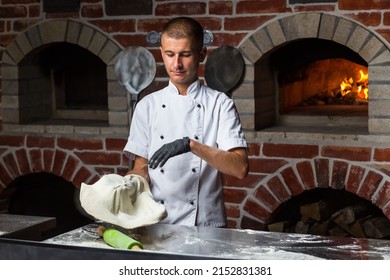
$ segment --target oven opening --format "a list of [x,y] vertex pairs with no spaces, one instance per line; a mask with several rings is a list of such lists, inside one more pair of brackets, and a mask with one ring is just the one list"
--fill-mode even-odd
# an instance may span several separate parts
[[280,48],[271,54],[270,62],[277,79],[277,110],[279,114],[279,122],[283,125],[340,126],[367,126],[369,93],[368,84],[368,65],[357,53],[335,42],[317,39],[305,39],[293,42]]
[[19,91],[20,113],[20,123],[28,124],[33,123],[76,124],[83,125],[108,124],[108,102],[106,64],[98,57],[89,51],[79,46],[68,43],[53,43],[36,49],[25,56],[19,65]]

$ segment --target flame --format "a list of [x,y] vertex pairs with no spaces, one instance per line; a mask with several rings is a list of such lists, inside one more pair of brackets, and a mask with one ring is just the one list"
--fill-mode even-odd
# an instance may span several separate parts
[[340,84],[340,92],[342,96],[344,96],[351,92],[356,92],[357,94],[357,99],[362,99],[367,100],[368,98],[368,72],[366,75],[363,70],[359,70],[360,77],[355,83],[352,77],[349,78],[345,77],[343,81]]

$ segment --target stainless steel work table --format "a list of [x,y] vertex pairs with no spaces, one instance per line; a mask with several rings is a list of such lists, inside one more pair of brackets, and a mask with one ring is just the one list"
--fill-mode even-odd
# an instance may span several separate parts
[[0,239],[0,259],[113,259],[245,259],[274,260],[341,259],[351,260],[364,259],[390,259],[390,240],[359,239],[354,238],[319,236],[246,230],[199,227],[157,224],[133,230],[121,230],[144,244],[144,251],[136,251],[111,248],[96,233],[96,229],[100,224],[94,223],[40,242],[28,242]]
[[[228,229],[155,224],[154,225],[133,230],[121,230],[144,245],[144,257],[149,253],[154,254],[166,254],[178,257],[182,256],[212,258],[243,259],[362,259],[390,259],[390,240],[380,240],[322,236],[268,232],[263,231]],[[46,243],[78,246],[87,248],[99,248],[109,250],[119,250],[110,248],[97,234],[95,230],[100,225],[98,223],[88,225],[44,241]],[[138,252],[131,251],[135,254]]]
[[56,227],[56,218],[52,217],[33,216],[27,215],[4,214],[0,214],[0,237],[4,237],[16,239],[31,240],[35,240],[37,241],[42,240],[42,234],[46,231],[52,229]]

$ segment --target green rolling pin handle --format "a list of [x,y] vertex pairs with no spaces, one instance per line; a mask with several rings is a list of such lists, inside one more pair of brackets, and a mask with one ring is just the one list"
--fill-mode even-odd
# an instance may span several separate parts
[[119,231],[115,229],[111,228],[107,229],[102,226],[98,226],[97,231],[98,235],[103,237],[103,239],[106,243],[112,247],[116,248],[125,249],[137,250],[141,250],[143,249],[143,245],[139,242]]

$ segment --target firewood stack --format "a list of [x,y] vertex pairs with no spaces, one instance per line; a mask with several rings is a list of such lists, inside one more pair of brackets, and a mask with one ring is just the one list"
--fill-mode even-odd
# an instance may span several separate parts
[[287,220],[270,223],[268,226],[268,231],[279,232],[292,232],[306,234],[338,236],[362,238],[383,239],[390,239],[390,220],[385,217],[374,214],[369,210],[367,206],[360,204],[349,205],[343,208],[336,210],[332,208],[333,204],[323,200],[317,202],[305,204],[300,206],[300,220],[296,221]]

